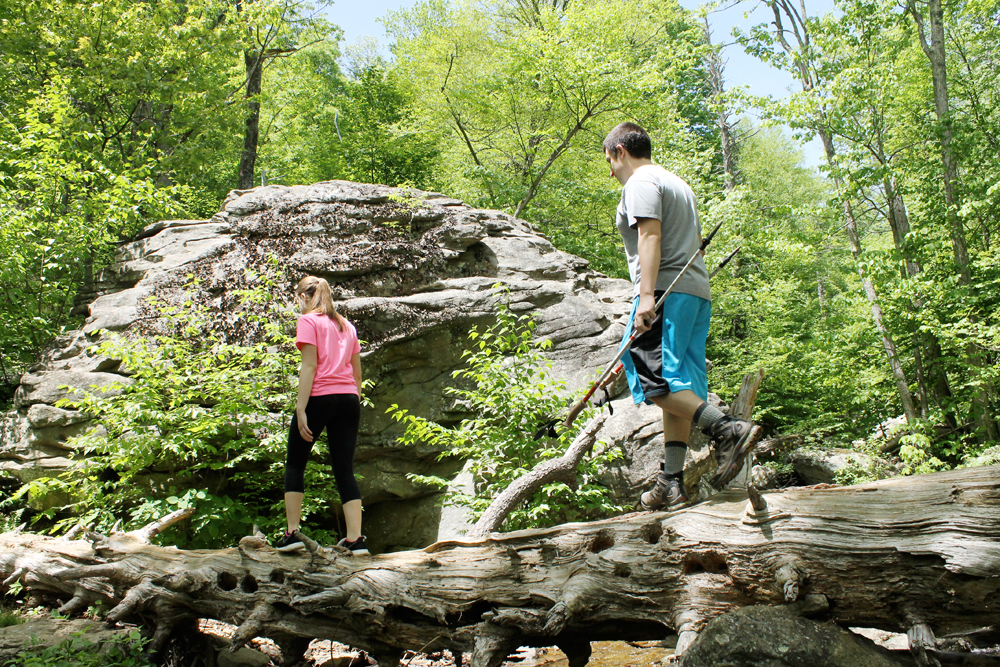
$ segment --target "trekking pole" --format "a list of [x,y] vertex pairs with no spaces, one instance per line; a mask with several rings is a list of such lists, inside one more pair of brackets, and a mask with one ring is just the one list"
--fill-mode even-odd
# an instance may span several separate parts
[[[583,398],[573,405],[562,423],[562,428],[567,429],[586,406],[590,399],[603,382],[609,378],[616,367],[635,340],[640,334],[633,327],[633,331],[614,358],[607,366],[600,376],[592,385]],[[699,255],[703,253],[721,227],[721,221],[707,237],[703,239],[698,249],[689,259],[683,268],[656,302],[654,308],[654,313],[658,312],[667,297]],[[539,438],[547,431],[554,434],[554,426],[557,420],[552,420],[542,425],[534,435],[534,440]]]
[[729,262],[742,248],[742,246],[737,246],[737,248],[732,251],[709,275],[710,279],[715,277]]

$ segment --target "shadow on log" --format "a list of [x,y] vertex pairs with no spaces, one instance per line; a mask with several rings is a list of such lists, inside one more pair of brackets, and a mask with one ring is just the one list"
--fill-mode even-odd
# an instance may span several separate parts
[[356,558],[344,549],[319,547],[298,555],[280,554],[259,535],[242,538],[238,547],[213,551],[185,551],[148,544],[149,530],[67,539],[13,532],[0,535],[0,578],[6,587],[19,580],[31,595],[76,610],[99,600],[111,606],[112,621],[147,611],[156,618],[155,643],[162,645],[174,626],[200,616],[238,624],[233,650],[255,636],[268,636],[292,654],[314,637],[340,641],[390,661],[404,650],[471,652],[473,667],[494,667],[517,645],[566,646],[575,667],[586,664],[588,642],[605,639],[650,640],[678,634],[687,645],[711,618],[751,604],[777,605],[798,599],[826,600],[825,618],[839,624],[905,632],[919,626],[925,638],[1000,626],[1000,465],[888,480],[850,487],[789,489],[763,493],[751,504],[743,492],[725,492],[699,505],[671,513],[636,513],[609,520],[437,543],[422,550]]

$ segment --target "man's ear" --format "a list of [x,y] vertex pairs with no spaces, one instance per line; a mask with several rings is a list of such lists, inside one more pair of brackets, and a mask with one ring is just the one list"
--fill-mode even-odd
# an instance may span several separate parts
[[616,158],[620,159],[624,158],[624,157],[627,152],[623,144],[619,143],[615,147]]

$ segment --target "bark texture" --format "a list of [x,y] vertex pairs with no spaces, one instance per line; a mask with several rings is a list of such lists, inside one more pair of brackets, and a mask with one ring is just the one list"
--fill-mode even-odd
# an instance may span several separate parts
[[245,121],[244,144],[239,164],[238,181],[237,189],[246,190],[254,187],[255,166],[258,150],[260,111],[259,96],[261,92],[264,55],[262,51],[246,50],[244,54],[247,80],[246,86],[247,114]]
[[66,601],[64,611],[80,610],[100,599],[113,608],[108,617],[115,621],[141,613],[151,614],[157,623],[154,643],[162,644],[177,625],[201,616],[237,624],[234,650],[257,635],[275,639],[292,665],[310,638],[332,638],[390,660],[404,649],[471,652],[474,667],[493,666],[517,645],[558,645],[575,651],[570,662],[585,664],[587,642],[604,639],[658,639],[675,632],[686,645],[711,618],[748,605],[790,603],[807,595],[828,601],[827,617],[839,624],[905,632],[920,623],[940,636],[1000,624],[1000,465],[890,480],[844,488],[803,488],[764,493],[753,506],[742,492],[727,492],[691,508],[671,513],[637,513],[605,521],[437,543],[421,550],[354,558],[344,549],[324,549],[307,538],[308,553],[287,556],[274,550],[261,535],[243,538],[238,547],[214,551],[184,551],[147,544],[144,531],[72,539],[13,533],[0,534],[0,577],[5,588],[19,580],[34,598]]

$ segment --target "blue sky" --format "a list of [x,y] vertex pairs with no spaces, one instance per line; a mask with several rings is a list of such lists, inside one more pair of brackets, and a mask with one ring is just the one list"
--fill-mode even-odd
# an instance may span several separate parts
[[[727,63],[724,75],[727,87],[748,85],[752,94],[785,97],[789,89],[797,85],[790,76],[766,65],[745,53],[738,44],[734,44],[731,35],[734,26],[739,26],[746,30],[757,24],[767,22],[773,15],[762,3],[751,0],[734,5],[723,5],[723,9],[710,15],[714,43],[727,45],[723,55]],[[363,36],[376,37],[384,49],[388,40],[378,19],[385,16],[387,12],[415,4],[415,0],[340,0],[332,3],[325,14],[330,20],[344,29],[346,46]],[[834,10],[832,0],[807,0],[806,5],[810,15],[821,15]],[[816,140],[804,148],[806,164],[816,166],[823,155],[820,143]],[[702,4],[701,0],[679,0],[683,7],[694,10]]]

